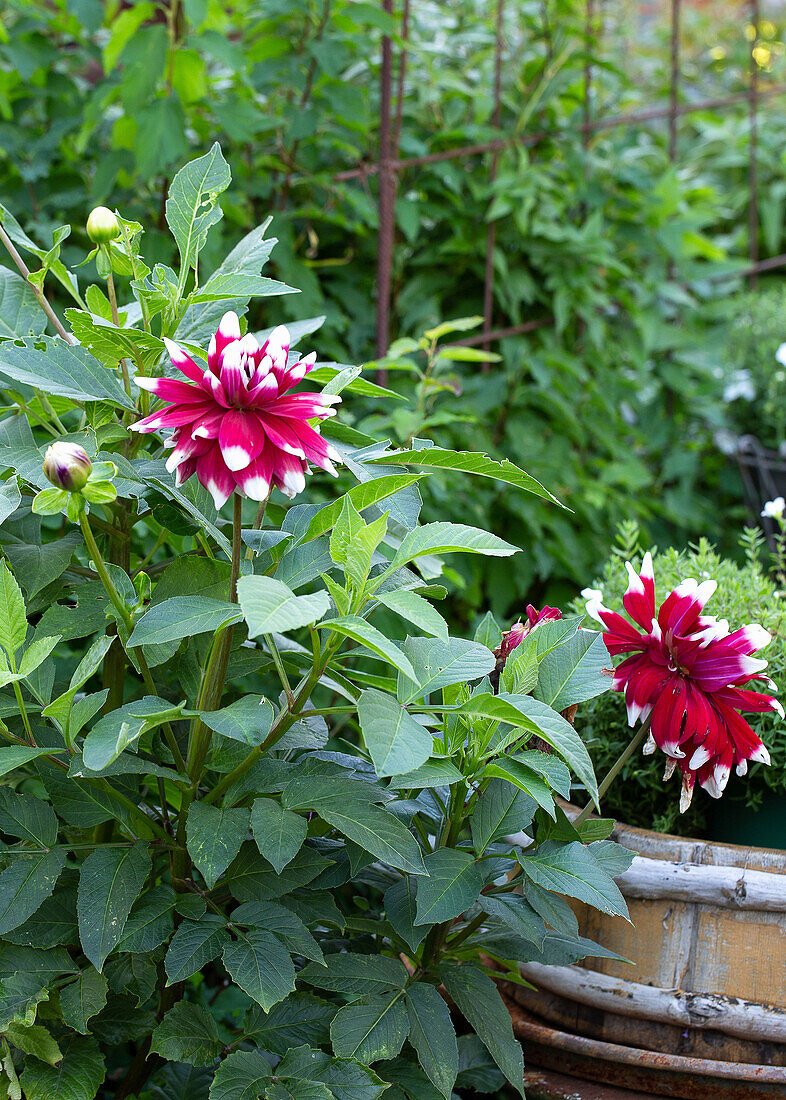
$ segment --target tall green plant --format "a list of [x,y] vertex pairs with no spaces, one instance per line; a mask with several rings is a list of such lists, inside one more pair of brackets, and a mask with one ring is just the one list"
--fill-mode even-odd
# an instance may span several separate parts
[[[453,635],[434,602],[446,598],[442,558],[466,554],[509,560],[518,547],[486,530],[443,520],[421,523],[418,486],[433,470],[498,482],[559,509],[547,491],[515,465],[441,447],[368,445],[339,417],[322,425],[345,464],[338,497],[293,504],[275,494],[259,506],[234,492],[231,521],[212,505],[207,472],[176,485],[159,433],[133,434],[141,415],[190,424],[201,395],[249,393],[248,355],[259,351],[260,378],[285,377],[284,334],[242,339],[234,328],[250,299],[291,290],[259,274],[274,242],[256,228],[209,275],[201,258],[231,174],[218,147],[174,176],[165,212],[182,260],[177,268],[146,263],[142,227],[106,210],[90,217],[102,284],[79,286],[72,272],[57,267],[87,308],[67,311],[71,332],[52,338],[32,318],[33,289],[14,275],[23,330],[0,342],[0,380],[8,407],[0,428],[3,563],[0,567],[0,1018],[3,1092],[10,1098],[75,1100],[176,1097],[350,1100],[454,1095],[522,1082],[522,1054],[493,978],[500,971],[517,981],[519,960],[572,961],[604,949],[581,938],[565,895],[623,916],[626,905],[613,880],[631,856],[606,839],[611,822],[592,820],[574,828],[556,801],[577,789],[597,803],[597,785],[586,747],[562,712],[605,689],[603,641],[577,618],[537,624],[502,668],[502,632],[489,614],[471,640]],[[325,397],[386,394],[351,369],[319,364],[309,375]],[[267,420],[277,462],[297,458],[292,438]],[[34,248],[7,211],[3,221],[13,248]],[[193,386],[170,379],[164,341],[166,346]],[[228,423],[248,406],[226,403],[217,415]],[[291,326],[292,343],[317,325]],[[467,1021],[458,1038],[450,1006]],[[150,408],[151,389],[167,402]]]

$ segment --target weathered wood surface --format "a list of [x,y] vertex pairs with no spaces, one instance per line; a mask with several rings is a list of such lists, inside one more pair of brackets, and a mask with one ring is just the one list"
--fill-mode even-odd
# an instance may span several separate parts
[[645,898],[703,903],[731,909],[757,910],[764,912],[786,913],[786,875],[744,867],[708,865],[637,856],[629,869],[615,880],[626,897]]
[[616,880],[628,902],[631,923],[575,903],[581,933],[632,962],[588,958],[579,966],[565,968],[528,966],[523,969],[529,981],[564,1003],[574,1002],[581,1013],[595,1012],[600,1030],[611,1033],[617,1025],[602,1023],[612,1018],[641,1021],[643,1045],[648,1027],[656,1034],[666,1025],[687,1029],[685,1035],[705,1033],[715,1049],[724,1042],[729,1050],[719,1056],[738,1062],[740,1043],[771,1044],[777,1063],[786,1049],[786,851],[735,846],[664,835],[620,825],[612,838],[638,854],[629,870]]
[[522,975],[537,986],[600,1009],[635,1015],[645,1019],[691,1027],[710,1028],[747,1040],[772,1040],[786,1043],[786,1010],[734,998],[654,987],[593,972],[579,966],[557,967],[528,963],[521,966]]

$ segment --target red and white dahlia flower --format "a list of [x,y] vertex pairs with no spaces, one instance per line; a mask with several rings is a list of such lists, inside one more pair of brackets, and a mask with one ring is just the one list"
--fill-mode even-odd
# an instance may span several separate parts
[[252,333],[242,337],[236,313],[227,311],[209,345],[207,370],[197,364],[176,342],[164,340],[172,363],[189,381],[137,376],[135,382],[168,404],[130,427],[145,434],[169,427],[174,431],[166,445],[173,448],[166,464],[179,485],[195,474],[220,509],[234,491],[257,501],[264,501],[274,485],[291,498],[303,490],[309,462],[335,475],[334,461],[340,460],[336,450],[307,422],[332,416],[339,397],[306,392],[288,393],[315,366],[316,352],[289,365],[290,335],[283,325],[274,329],[261,347]]
[[769,751],[738,711],[785,713],[779,702],[771,696],[742,686],[758,678],[773,686],[762,674],[768,663],[752,654],[767,645],[772,637],[762,626],[754,623],[730,633],[728,622],[700,614],[717,586],[715,580],[681,582],[656,611],[654,578],[651,554],[646,553],[639,574],[626,562],[630,581],[622,604],[635,625],[602,605],[602,592],[586,589],[588,614],[604,626],[604,640],[610,656],[632,653],[614,669],[613,689],[625,693],[629,723],[651,718],[650,736],[643,752],[652,753],[658,746],[669,758],[665,779],[678,767],[682,775],[681,812],[689,806],[696,780],[715,798],[720,798],[734,766],[738,775],[745,775],[749,760],[770,764]]

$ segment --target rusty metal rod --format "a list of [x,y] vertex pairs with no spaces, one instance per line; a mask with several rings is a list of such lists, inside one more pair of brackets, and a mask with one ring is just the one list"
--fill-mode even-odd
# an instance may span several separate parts
[[[494,254],[496,243],[496,221],[490,220],[487,225],[485,258],[483,312],[483,328],[485,334],[491,329],[493,317],[494,289]],[[494,67],[494,105],[492,119],[494,128],[499,130],[501,119],[502,44],[504,10],[504,0],[497,0],[495,52]],[[493,195],[493,185],[497,175],[499,153],[495,150],[492,154],[489,176]],[[488,336],[483,346],[486,351],[491,350]],[[490,364],[486,362],[482,364],[482,372],[488,372]]]
[[[515,135],[481,144],[477,144],[433,153],[417,157],[390,160],[389,168],[396,172],[415,167],[499,151],[518,145],[531,146],[569,133],[582,132],[586,129],[590,132],[596,132],[631,124],[638,124],[668,118],[672,109],[671,105],[609,116],[570,128],[566,127],[529,134]],[[681,117],[707,110],[716,110],[750,100],[750,90],[721,97],[677,105],[676,114]],[[337,173],[332,178],[335,183],[379,174],[380,165],[368,163]],[[786,84],[777,84],[757,92],[758,99],[786,93]]]
[[[756,55],[756,48],[758,44],[760,15],[759,0],[751,0],[750,6],[751,20],[754,32],[750,55],[749,124],[749,161],[748,168],[749,196],[749,257],[752,267],[756,266],[758,259],[759,213],[758,162],[758,111],[759,89],[759,67]],[[751,286],[755,288],[757,284],[758,271],[753,270],[750,277]]]

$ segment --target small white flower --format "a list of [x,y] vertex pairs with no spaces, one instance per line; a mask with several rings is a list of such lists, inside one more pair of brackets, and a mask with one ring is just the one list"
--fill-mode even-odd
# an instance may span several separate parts
[[775,354],[775,358],[781,365],[786,366],[786,342],[783,342],[778,348]]
[[[780,496],[772,500],[766,502],[760,516],[767,518],[781,519],[786,509],[786,502],[782,496]],[[780,347],[786,349],[786,343]]]

